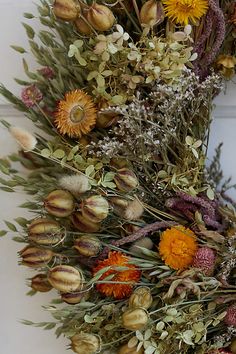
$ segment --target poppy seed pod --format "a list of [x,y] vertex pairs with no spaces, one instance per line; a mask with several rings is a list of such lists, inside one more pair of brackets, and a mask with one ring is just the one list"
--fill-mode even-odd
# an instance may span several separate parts
[[72,222],[76,229],[77,229],[82,232],[86,232],[91,233],[99,231],[101,224],[99,223],[94,222],[83,216],[81,213],[77,212],[72,215]]
[[54,288],[63,293],[67,293],[74,292],[78,290],[81,290],[83,286],[83,276],[81,271],[71,266],[65,265],[54,266],[49,272],[48,275],[48,279],[50,283]]
[[47,249],[40,248],[28,245],[18,253],[21,256],[23,265],[33,268],[38,268],[43,267],[48,263],[50,262],[54,254],[51,250]]
[[103,197],[99,195],[95,195],[89,197],[82,201],[81,206],[81,212],[83,216],[84,217],[96,223],[101,221],[105,219],[108,215],[109,209],[109,205],[106,199]]
[[45,198],[44,202],[44,206],[48,213],[55,216],[60,217],[66,217],[70,215],[73,212],[74,208],[74,201],[73,197],[68,191],[60,190],[54,190]]
[[82,236],[76,239],[74,243],[74,247],[81,255],[89,257],[93,257],[97,255],[100,252],[101,248],[101,244],[98,238],[92,235],[82,235]]
[[71,348],[75,353],[82,354],[95,354],[100,348],[100,342],[99,337],[96,336],[92,334],[86,333],[81,332],[71,337]]
[[39,218],[37,219],[32,221],[28,228],[29,238],[29,240],[34,242],[40,245],[54,245],[61,241],[63,234],[61,230],[60,224],[55,221],[47,218]]
[[73,0],[55,0],[53,6],[53,11],[55,16],[60,19],[66,21],[72,21],[76,19],[79,16],[80,12],[80,8],[79,4],[75,3],[75,1]]
[[106,31],[110,29],[113,25],[115,21],[115,18],[111,10],[106,6],[95,3],[89,8],[87,15],[87,18],[89,22],[94,28],[95,29],[99,31]]
[[49,283],[46,275],[42,273],[43,274],[38,274],[34,276],[31,280],[31,288],[36,291],[41,292],[47,292],[51,290],[52,288],[51,284]]
[[119,170],[118,171],[114,178],[114,181],[117,187],[120,191],[127,192],[131,191],[137,187],[138,185],[138,181],[136,176],[133,171],[126,168],[123,168]]
[[148,317],[147,313],[144,309],[140,308],[134,308],[136,309],[131,309],[124,312],[122,316],[123,327],[129,330],[134,331],[140,330],[144,328],[146,325],[148,321]]
[[129,299],[129,307],[132,308],[139,308],[139,307],[147,309],[152,305],[153,299],[149,288],[147,287],[139,287],[133,292]]

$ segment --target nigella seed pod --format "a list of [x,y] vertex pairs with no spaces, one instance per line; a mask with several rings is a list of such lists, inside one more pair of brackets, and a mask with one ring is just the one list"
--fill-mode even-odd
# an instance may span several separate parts
[[47,218],[39,218],[37,219],[32,221],[28,228],[29,237],[29,240],[40,245],[54,245],[61,241],[63,234],[61,230],[60,224],[55,221],[51,220]]
[[95,29],[99,31],[106,31],[110,29],[113,25],[115,21],[115,18],[111,10],[106,6],[95,3],[89,8],[87,15],[87,18],[89,22],[94,28]]
[[103,220],[107,217],[109,210],[109,205],[106,199],[103,197],[99,195],[94,195],[82,201],[81,206],[81,212],[83,216],[84,217],[94,222],[99,222]]
[[99,351],[101,345],[99,337],[95,335],[88,333],[81,332],[71,337],[71,348],[75,353],[82,354],[94,354]]
[[81,255],[89,257],[92,257],[97,256],[101,249],[101,243],[98,238],[92,235],[82,235],[82,236],[76,239],[74,243],[74,247]]
[[72,222],[76,229],[77,229],[82,232],[92,233],[95,232],[99,231],[101,224],[99,223],[94,222],[83,216],[81,213],[77,212],[72,215]]
[[88,297],[88,292],[84,292],[78,291],[76,292],[66,293],[62,293],[61,295],[61,299],[65,302],[72,305],[80,303],[82,299],[87,299]]
[[127,192],[131,191],[137,187],[138,185],[138,181],[136,176],[133,171],[130,170],[126,168],[123,168],[117,171],[119,172],[115,175],[114,180],[115,183],[117,187],[120,191]]
[[118,197],[111,197],[109,200],[109,202],[112,208],[113,208],[113,212],[117,215],[121,217],[124,217],[124,214],[126,209],[128,205],[128,201],[126,199]]
[[18,253],[21,256],[23,265],[33,268],[39,268],[44,266],[51,261],[51,260],[54,255],[54,254],[51,250],[47,249],[40,248],[28,245]]
[[[91,35],[93,33],[92,26],[88,26],[90,25],[81,17],[80,17],[76,19],[74,23],[75,23],[76,28],[78,31],[80,33],[87,36]],[[83,16],[86,20],[87,19],[85,14],[83,14]]]
[[131,309],[124,312],[122,316],[123,327],[131,331],[135,331],[143,329],[146,325],[148,321],[148,315],[146,311],[144,309],[140,308],[134,308],[136,309]]
[[137,348],[136,346],[131,348],[127,345],[129,344],[127,344],[123,345],[123,346],[119,348],[118,353],[119,354],[143,354],[144,352],[143,348],[140,348],[137,352]]
[[162,4],[161,1],[151,0],[149,0],[145,2],[141,9],[140,14],[140,22],[145,25],[152,26],[156,25],[157,23],[161,23],[164,19],[165,15],[164,13],[164,9]]
[[74,208],[74,201],[73,197],[68,191],[60,190],[54,190],[45,198],[44,202],[44,206],[48,213],[55,216],[60,217],[66,217],[70,215],[73,212]]
[[53,287],[59,291],[63,293],[68,293],[77,291],[82,289],[83,285],[83,276],[81,271],[71,266],[65,265],[60,265],[52,268],[49,272],[48,276],[48,280]]
[[49,292],[52,288],[51,284],[49,283],[46,275],[42,273],[41,275],[41,273],[36,275],[31,279],[31,288],[36,291],[41,292]]
[[76,19],[79,16],[80,12],[80,8],[79,4],[75,3],[75,1],[71,0],[55,0],[53,6],[53,11],[55,16],[60,19],[66,21],[72,21]]
[[143,308],[147,309],[152,305],[153,299],[149,288],[147,287],[140,287],[136,289],[130,297],[129,300],[129,307],[132,308]]

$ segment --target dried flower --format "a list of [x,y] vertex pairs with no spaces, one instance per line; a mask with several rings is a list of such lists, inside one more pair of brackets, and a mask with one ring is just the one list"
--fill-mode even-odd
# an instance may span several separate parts
[[74,208],[74,201],[73,197],[68,191],[60,190],[53,190],[44,200],[44,206],[48,213],[55,216],[60,217],[66,217],[70,215],[73,212]]
[[61,227],[58,222],[55,221],[47,218],[39,218],[37,219],[32,221],[30,225],[28,226],[29,240],[34,242],[40,245],[52,245],[56,244],[61,241],[63,235]]
[[226,325],[236,327],[236,303],[234,303],[234,304],[230,306],[227,310],[226,315],[224,318],[224,321]]
[[52,288],[51,284],[49,283],[46,275],[42,273],[35,275],[31,280],[31,288],[36,291],[41,292],[47,292],[51,290]]
[[33,151],[37,144],[37,141],[35,137],[30,133],[24,129],[23,129],[19,127],[10,127],[9,131],[14,138],[24,151]]
[[[93,33],[92,26],[88,26],[90,25],[81,17],[78,18],[74,21],[76,22],[74,22],[77,29],[81,34],[89,36],[90,35]],[[87,18],[86,14],[83,14],[83,16],[86,20]]]
[[100,341],[99,337],[92,334],[86,333],[81,332],[71,337],[71,348],[75,353],[82,354],[95,354],[100,348]]
[[67,190],[76,195],[79,194],[85,193],[86,192],[90,189],[90,185],[88,177],[82,174],[75,174],[73,175],[66,175],[60,178],[58,182],[61,187],[66,190]]
[[133,171],[130,170],[126,168],[123,168],[117,171],[119,172],[115,175],[114,180],[118,189],[122,191],[126,192],[130,191],[134,189],[138,186],[138,181],[136,176]]
[[55,114],[55,124],[61,134],[65,135],[66,134],[71,137],[76,138],[80,138],[84,134],[89,133],[95,125],[97,116],[97,111],[94,103],[92,98],[82,90],[75,90],[65,94],[64,100],[60,101],[58,105],[57,110]]
[[208,7],[208,1],[206,0],[163,0],[163,4],[165,5],[165,10],[167,17],[176,22],[183,25],[187,25],[190,21],[191,22],[196,25],[196,21],[200,19],[202,16],[206,14]]
[[123,326],[127,329],[131,331],[135,331],[143,329],[146,325],[148,321],[148,315],[146,311],[144,309],[140,308],[136,308],[134,309],[130,309],[124,312],[122,316],[122,320]]
[[92,257],[97,255],[100,252],[101,248],[101,243],[98,238],[92,235],[82,235],[74,241],[74,248],[81,254],[88,257]]
[[61,299],[65,302],[72,305],[80,303],[82,299],[84,299],[88,293],[87,292],[79,291],[75,291],[77,292],[63,293],[61,295]]
[[115,18],[111,10],[106,6],[95,3],[89,8],[87,15],[87,19],[95,29],[99,31],[106,31],[110,29],[113,25],[115,21]]
[[131,348],[127,345],[129,344],[126,344],[124,345],[123,346],[119,348],[118,353],[119,354],[142,354],[144,353],[144,349],[142,348],[141,347],[138,351],[136,346]]
[[55,75],[55,74],[52,68],[48,66],[44,67],[38,70],[39,73],[47,79],[53,79]]
[[129,203],[128,204],[128,205],[124,212],[124,218],[128,220],[135,220],[139,219],[142,215],[144,211],[144,209],[141,203],[138,199],[136,199]]
[[124,214],[126,209],[128,205],[128,201],[126,199],[118,197],[111,197],[109,200],[109,202],[112,207],[115,214],[119,216],[124,217]]
[[144,24],[149,26],[153,26],[162,22],[163,21],[165,16],[162,3],[160,2],[162,1],[153,0],[149,0],[145,2],[141,9],[140,14],[140,20],[141,24]]
[[46,264],[50,262],[54,254],[51,250],[47,249],[40,248],[28,245],[19,252],[20,257],[21,256],[23,265],[33,268],[38,268],[46,266]]
[[215,263],[216,259],[215,253],[211,248],[207,247],[200,247],[195,254],[192,266],[198,268],[200,268],[206,276],[210,276],[213,274],[214,270]]
[[230,79],[234,76],[235,72],[236,58],[232,56],[228,55],[221,55],[217,58],[216,63],[216,69],[222,74],[224,78],[229,79]]
[[72,220],[73,224],[79,231],[91,233],[99,231],[101,224],[96,222],[94,222],[83,216],[81,213],[77,212],[72,215]]
[[140,287],[136,289],[135,290],[132,294],[129,299],[129,307],[132,308],[143,308],[148,309],[152,304],[153,300],[150,289],[147,287]]
[[34,85],[30,85],[22,90],[21,95],[22,100],[24,103],[28,108],[32,108],[34,105],[38,103],[42,100],[43,96],[40,90]]
[[234,339],[233,339],[232,343],[231,341],[230,349],[232,352],[232,354],[235,354],[236,352],[236,338]]
[[84,217],[96,223],[101,221],[105,219],[107,217],[109,209],[109,205],[106,199],[103,197],[99,195],[94,195],[82,201],[81,206],[81,212],[83,216]]
[[79,15],[80,11],[80,7],[78,3],[77,3],[73,0],[55,0],[53,6],[53,11],[56,17],[62,20],[67,21],[72,21],[76,19]]
[[51,285],[56,289],[62,292],[63,293],[67,293],[74,292],[78,290],[81,290],[83,286],[83,276],[81,271],[71,266],[65,265],[60,265],[54,267],[50,269],[48,275],[48,279]]
[[161,240],[159,244],[159,251],[162,258],[165,264],[176,270],[180,270],[184,269],[188,267],[192,264],[194,256],[197,250],[196,236],[191,230],[180,225],[181,226],[175,226],[163,232],[161,236]]
[[[102,261],[99,261],[97,266],[93,270],[94,276],[99,271],[105,268],[110,266],[111,268],[103,273],[99,280],[100,281],[105,280],[109,276],[113,275],[111,283],[100,283],[96,285],[98,291],[107,296],[112,296],[117,299],[121,299],[127,297],[131,294],[133,285],[137,283],[140,279],[141,273],[135,265],[129,263],[130,258],[119,252],[114,251],[110,252],[108,258]],[[127,284],[122,284],[122,282],[127,282]],[[121,271],[118,267],[122,267]],[[123,267],[128,268],[124,270]]]

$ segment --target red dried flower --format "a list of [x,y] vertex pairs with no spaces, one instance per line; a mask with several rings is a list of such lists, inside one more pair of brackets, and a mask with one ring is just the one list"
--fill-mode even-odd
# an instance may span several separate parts
[[30,108],[34,106],[34,105],[42,100],[43,96],[40,90],[34,85],[30,85],[22,90],[21,95],[22,100],[26,106]]
[[226,316],[224,317],[224,321],[226,325],[236,327],[236,303],[234,303],[234,304],[230,306],[227,310]]
[[207,247],[202,247],[198,249],[194,257],[193,263],[193,267],[200,268],[206,276],[209,276],[213,274],[215,263],[216,258],[215,253],[211,248]]

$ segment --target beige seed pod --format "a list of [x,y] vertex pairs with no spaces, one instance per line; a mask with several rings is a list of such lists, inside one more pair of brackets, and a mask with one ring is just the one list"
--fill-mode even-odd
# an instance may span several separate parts
[[94,222],[84,217],[81,213],[77,212],[72,215],[72,222],[76,229],[77,229],[82,232],[92,233],[95,232],[99,231],[101,224],[99,223]]
[[55,0],[53,6],[53,11],[55,16],[60,19],[66,21],[72,21],[76,19],[79,16],[80,12],[80,8],[79,4],[72,0]]
[[[80,17],[76,19],[74,23],[75,23],[76,28],[78,31],[80,33],[87,36],[91,35],[93,32],[92,27],[88,25],[88,23],[81,17]],[[87,19],[86,14],[83,14],[83,16],[86,20]]]
[[106,6],[95,3],[89,8],[87,15],[87,18],[89,22],[93,27],[95,29],[99,31],[106,31],[110,29],[113,25],[115,21],[115,18],[111,10]]
[[232,354],[236,354],[236,339],[235,337],[231,343],[230,348],[230,349],[232,353]]
[[54,288],[63,293],[67,293],[74,292],[78,290],[81,290],[83,286],[83,276],[81,271],[71,266],[65,265],[61,265],[51,268],[48,274],[48,279],[50,283]]
[[129,299],[129,307],[132,308],[143,308],[148,309],[152,304],[153,300],[150,289],[147,287],[139,287],[133,292]]
[[82,354],[94,354],[99,351],[100,347],[100,341],[99,337],[92,334],[86,333],[81,332],[71,337],[71,348],[75,353]]
[[109,209],[109,205],[106,199],[103,197],[99,195],[94,195],[89,197],[82,201],[81,206],[81,212],[83,216],[84,217],[96,223],[101,221],[105,219],[108,215]]
[[141,9],[140,14],[140,22],[145,25],[152,26],[156,25],[157,23],[161,23],[164,19],[165,15],[163,6],[161,2],[162,1],[153,0],[149,0],[145,2]]
[[137,347],[135,347],[129,348],[128,344],[126,344],[119,348],[119,349],[117,354],[143,354],[144,352],[143,348],[140,348],[137,352]]
[[133,171],[128,169],[129,168],[123,168],[119,170],[118,171],[114,178],[114,181],[117,187],[120,191],[127,192],[131,191],[137,187],[138,185],[138,181],[136,176]]
[[88,297],[89,292],[84,292],[79,291],[75,292],[67,293],[62,293],[61,295],[61,299],[65,302],[72,305],[80,303],[82,299],[85,299],[85,301]]
[[109,202],[112,208],[114,213],[119,216],[124,217],[124,213],[126,209],[128,206],[128,201],[126,199],[119,197],[111,197],[109,200]]
[[140,308],[134,308],[136,309],[131,309],[124,312],[122,316],[123,327],[131,331],[134,331],[143,329],[146,325],[148,321],[148,317],[147,313],[144,309]]
[[39,218],[37,219],[32,221],[28,228],[29,237],[28,235],[29,240],[40,245],[54,245],[61,241],[63,237],[63,233],[62,232],[61,227],[57,221],[51,220],[47,218]]
[[31,288],[36,291],[41,292],[47,292],[51,290],[52,288],[51,284],[48,282],[47,275],[46,275],[42,273],[35,275],[31,280]]
[[60,217],[66,217],[70,215],[73,212],[74,208],[74,201],[73,197],[68,191],[62,190],[54,190],[45,198],[44,202],[44,206],[48,213],[55,216]]
[[54,255],[54,254],[51,250],[47,249],[40,248],[28,245],[19,252],[20,257],[21,256],[23,265],[33,268],[38,268],[43,267],[48,263],[49,263]]
[[98,238],[92,235],[90,235],[86,234],[88,235],[83,235],[78,238],[74,241],[74,248],[82,255],[88,257],[92,257],[97,256],[101,249],[101,243]]
[[128,203],[128,205],[124,212],[124,218],[128,220],[138,220],[142,215],[144,211],[144,209],[140,201],[136,199]]

